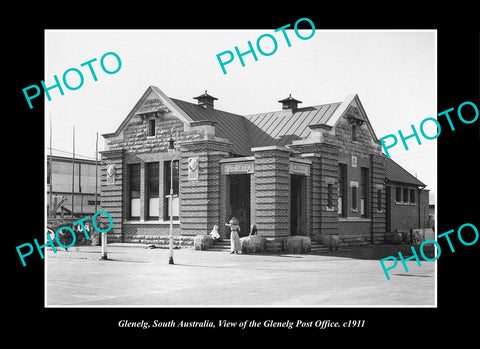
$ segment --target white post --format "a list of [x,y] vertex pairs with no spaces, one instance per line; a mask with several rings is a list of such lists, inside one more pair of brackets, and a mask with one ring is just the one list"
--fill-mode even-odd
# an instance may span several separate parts
[[102,255],[101,259],[103,260],[107,260],[107,232],[103,233],[101,233],[102,235]]
[[[98,232],[102,235],[101,236],[102,254],[100,259],[103,260],[107,260],[107,232]],[[96,225],[100,230],[101,222],[101,221],[98,215],[97,215],[95,220]]]
[[173,165],[174,157],[171,161],[170,166],[170,180],[171,178],[169,205],[170,222],[169,241],[169,264],[174,264],[173,255]]

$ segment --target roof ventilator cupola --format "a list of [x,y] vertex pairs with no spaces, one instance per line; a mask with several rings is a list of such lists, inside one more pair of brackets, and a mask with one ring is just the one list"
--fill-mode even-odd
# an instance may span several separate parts
[[198,100],[198,105],[203,107],[206,108],[214,108],[214,100],[218,100],[218,98],[212,96],[207,93],[207,90],[205,90],[205,93],[199,96],[195,97],[192,97],[197,100]]
[[288,95],[290,96],[282,100],[277,101],[281,103],[282,103],[282,109],[297,109],[299,103],[302,103],[302,101],[300,101],[292,97],[291,98],[291,94]]

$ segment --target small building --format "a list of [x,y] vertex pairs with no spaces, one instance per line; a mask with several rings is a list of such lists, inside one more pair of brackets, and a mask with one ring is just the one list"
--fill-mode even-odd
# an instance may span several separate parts
[[[81,217],[95,214],[95,198],[97,205],[97,210],[100,210],[100,175],[96,175],[96,167],[95,160],[81,155],[76,154],[74,160],[72,153],[56,149],[52,149],[52,156],[50,156],[50,148],[47,148],[47,213],[50,209],[50,196],[52,199],[52,207],[57,206],[55,216],[58,217],[63,214],[68,215],[72,215],[72,190],[73,188],[73,212],[75,217]],[[100,174],[100,163],[98,163],[97,170]],[[72,182],[74,184],[72,189]],[[62,198],[64,199],[62,204]]]
[[386,230],[389,232],[397,231],[398,232],[407,232],[413,228],[423,229],[430,228],[429,209],[429,190],[424,189],[426,185],[404,169],[391,159],[387,159],[385,163],[386,167]]
[[[233,215],[240,221],[241,236],[248,235],[251,225],[255,223],[259,235],[264,236],[270,246],[278,246],[287,237],[297,235],[307,236],[313,241],[328,244],[332,236],[338,236],[340,244],[378,244],[384,242],[386,232],[399,227],[418,228],[421,223],[415,212],[423,212],[425,185],[385,156],[358,96],[350,95],[342,102],[300,107],[301,101],[290,96],[279,101],[283,107],[277,111],[244,116],[216,109],[214,103],[217,99],[206,92],[195,98],[197,104],[169,97],[156,87],[150,86],[114,133],[103,134],[106,148],[102,153],[102,208],[113,217],[113,228],[108,241],[154,243],[168,235],[170,220],[173,216],[175,239],[187,239],[210,232],[214,225],[218,225],[220,234],[228,238],[229,230],[225,225]],[[398,204],[391,201],[397,190],[397,184],[408,191]],[[171,143],[176,147],[169,152]]]

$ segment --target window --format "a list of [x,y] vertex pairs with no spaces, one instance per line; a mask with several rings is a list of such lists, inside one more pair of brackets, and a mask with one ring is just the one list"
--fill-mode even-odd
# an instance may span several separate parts
[[395,200],[396,202],[400,202],[402,201],[401,198],[401,189],[400,187],[396,187],[396,195]]
[[346,207],[347,199],[346,201],[347,183],[347,165],[345,164],[339,164],[339,168],[338,189],[338,214],[344,217],[346,216]]
[[327,187],[327,208],[329,209],[333,209],[333,186],[332,184],[328,184]]
[[382,191],[383,190],[379,189],[377,191],[377,210],[380,211],[382,210],[381,199],[382,201]]
[[415,201],[415,189],[410,189],[410,203],[413,203],[414,205]]
[[[173,218],[178,220],[179,212],[179,161],[174,159],[173,164],[173,168],[171,168],[171,161],[166,161],[164,164],[164,191],[165,195],[164,204],[164,219],[169,221],[170,217],[170,200],[173,200]],[[173,198],[170,198],[170,194],[171,178],[173,178]],[[171,170],[173,170],[173,177],[171,177]]]
[[[88,205],[93,206],[95,205],[95,200],[88,200]],[[97,205],[100,205],[100,201],[97,200]]]
[[408,188],[404,188],[403,191],[403,202],[408,203],[408,195],[409,191]]
[[352,209],[355,213],[357,210],[357,188],[356,186],[352,186]]
[[134,220],[140,220],[140,164],[129,164],[128,167],[128,190],[130,203],[129,208],[129,219]]
[[368,215],[368,185],[369,173],[369,169],[367,168],[362,167],[361,170],[361,213],[362,217],[367,217]]
[[357,127],[354,123],[352,126],[352,141],[357,141]]
[[148,209],[148,219],[159,219],[159,162],[146,163],[146,193]]
[[155,136],[155,118],[153,118],[148,120],[148,136]]

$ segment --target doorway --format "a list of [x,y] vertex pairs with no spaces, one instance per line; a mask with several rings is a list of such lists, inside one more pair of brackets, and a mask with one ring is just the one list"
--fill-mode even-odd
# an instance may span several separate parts
[[[228,221],[233,216],[239,220],[240,224],[240,229],[239,236],[241,237],[249,235],[250,229],[250,174],[228,175],[230,194],[230,217],[227,217]],[[229,229],[227,229],[228,233],[229,236]]]
[[291,198],[290,215],[290,229],[291,235],[304,235],[302,225],[305,213],[302,209],[303,203],[303,198],[302,191],[303,187],[304,176],[297,175],[291,174],[291,187],[290,194]]

